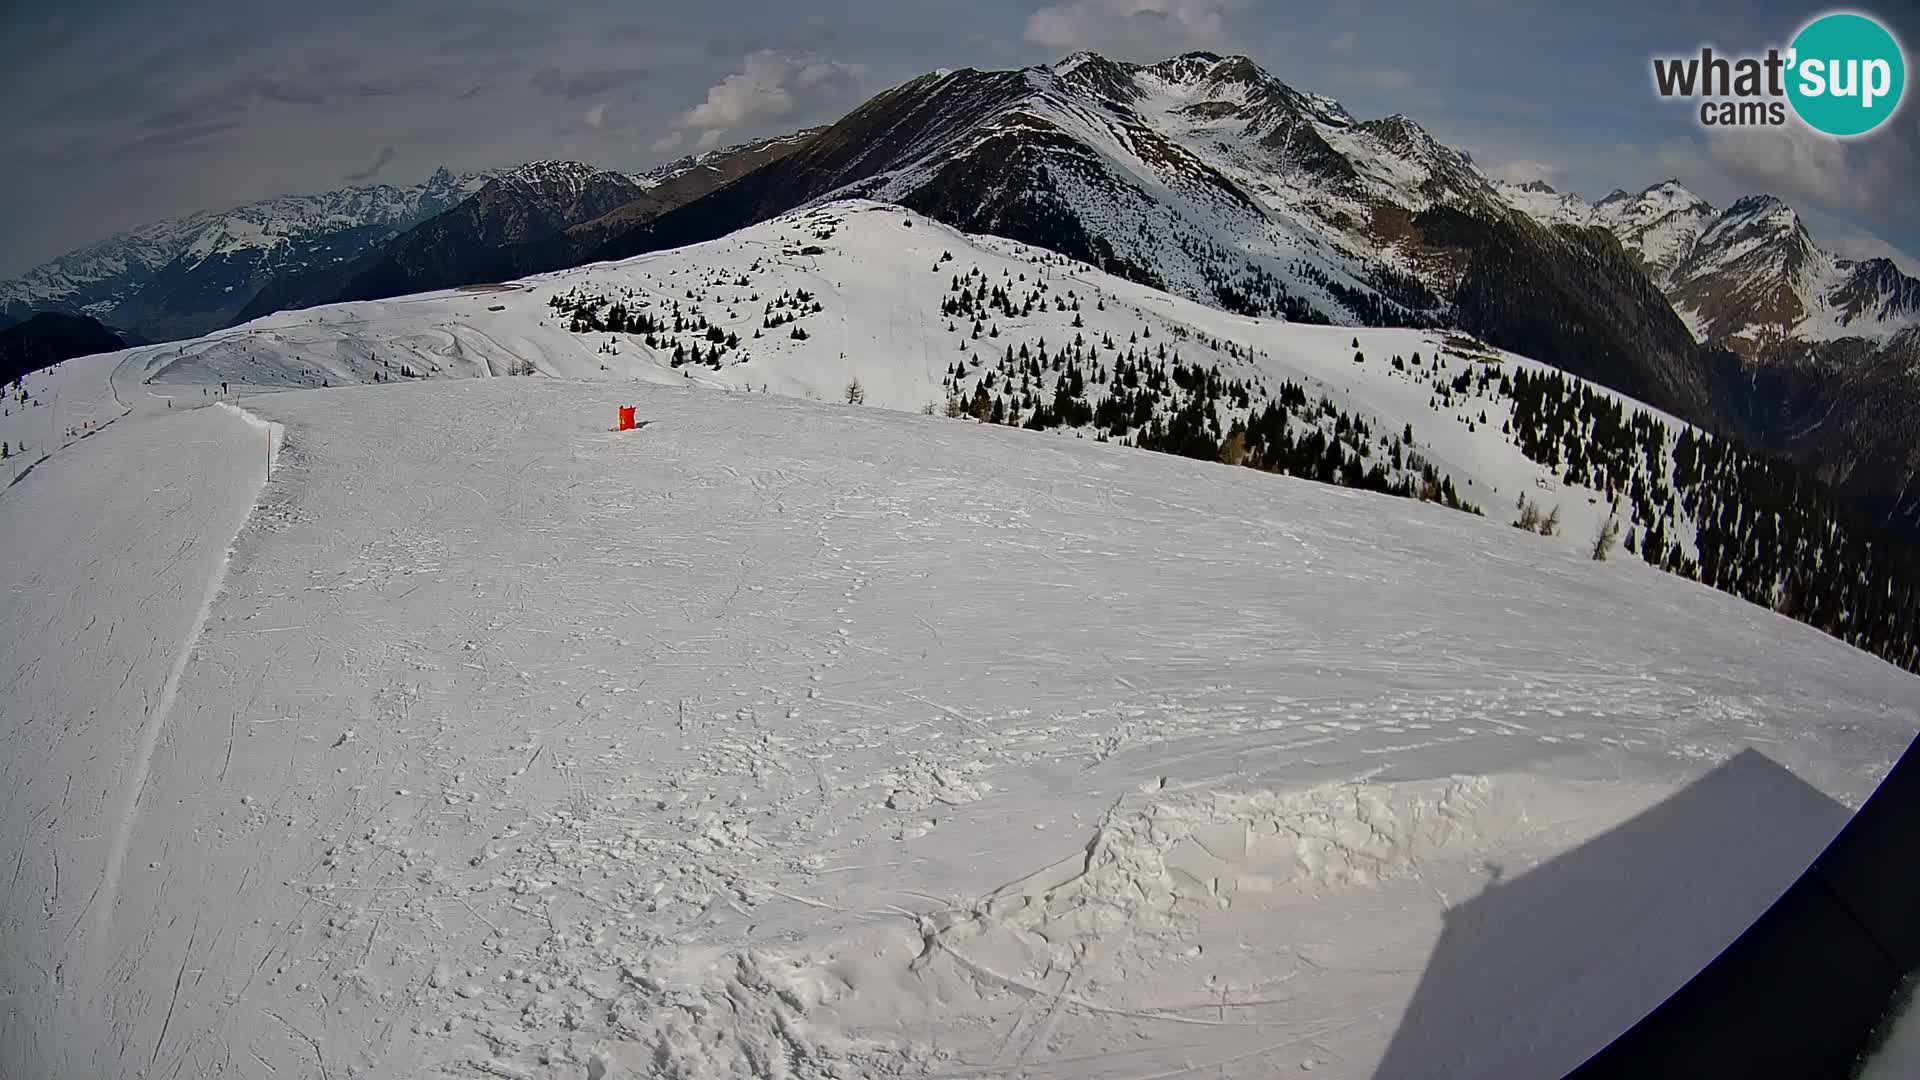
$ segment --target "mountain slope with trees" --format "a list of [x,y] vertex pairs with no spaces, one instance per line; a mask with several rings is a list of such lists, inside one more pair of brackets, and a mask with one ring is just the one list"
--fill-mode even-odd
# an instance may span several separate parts
[[787,159],[610,241],[596,256],[614,258],[708,240],[796,207],[846,195],[895,201],[964,229],[1015,238],[1227,310],[1312,322],[1414,326],[1458,325],[1675,411],[1708,416],[1715,396],[1686,327],[1609,237],[1539,225],[1511,210],[1502,194],[1463,154],[1441,145],[1407,117],[1359,121],[1333,100],[1287,86],[1242,57],[1195,53],[1151,65],[1124,64],[1090,54],[1023,71],[962,71],[923,76],[869,100]]
[[1705,365],[1716,387],[1714,408],[1703,414],[1760,449],[1792,458],[1867,516],[1911,538],[1920,535],[1920,438],[1920,282],[1885,259],[1846,259],[1818,246],[1795,211],[1776,197],[1755,194],[1718,210],[1670,179],[1633,196],[1618,190],[1595,205],[1537,183],[1502,189],[1514,205],[1543,222],[1598,226],[1612,232],[1646,270],[1705,349]]
[[1666,412],[1455,330],[1333,327],[1241,315],[1163,293],[1031,244],[959,233],[899,206],[856,201],[824,204],[697,246],[539,276],[506,287],[290,312],[146,355],[155,380],[302,386],[499,375],[671,382],[910,410],[1197,458],[1430,502],[1514,522],[1548,542],[1606,555],[1600,533],[1613,529],[1629,555],[1809,623],[1910,669],[1916,667],[1916,569],[1909,555],[1833,500],[1810,474],[1714,437]]

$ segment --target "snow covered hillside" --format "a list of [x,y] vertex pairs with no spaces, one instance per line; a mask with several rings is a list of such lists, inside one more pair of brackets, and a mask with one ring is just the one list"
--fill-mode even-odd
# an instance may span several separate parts
[[[1507,427],[1517,403],[1499,390],[1502,376],[1551,373],[1543,365],[1442,332],[1312,326],[1231,314],[1108,275],[1052,253],[993,237],[968,236],[898,207],[853,200],[795,213],[708,244],[530,278],[513,284],[282,313],[203,338],[131,352],[156,385],[319,386],[413,377],[531,374],[670,382],[841,401],[856,380],[866,405],[913,411],[971,409],[984,391],[1010,424],[1052,419],[1086,437],[1165,439],[1197,395],[1173,384],[1177,367],[1217,370],[1222,392],[1204,400],[1210,439],[1220,442],[1271,403],[1288,410],[1291,432],[1304,440],[1316,426],[1358,464],[1380,464],[1390,483],[1418,480],[1423,463],[1464,502],[1509,517],[1520,496],[1564,513],[1560,544],[1585,545],[1607,508],[1603,482],[1568,483],[1566,469],[1529,458]],[[1661,522],[1629,505],[1622,512],[1642,530],[1658,525],[1688,552],[1690,515],[1675,501]],[[1058,391],[1078,371],[1088,415],[1059,417]],[[1125,427],[1096,411],[1108,400],[1126,403]],[[1165,369],[1167,391],[1152,395],[1156,369]],[[1652,412],[1676,435],[1686,426]]]
[[279,314],[201,339],[133,350],[121,362],[124,377],[164,385],[311,386],[452,376],[546,375],[678,383],[941,413],[1125,444],[1432,501],[1505,519],[1560,545],[1589,550],[1606,519],[1617,518],[1622,553],[1792,615],[1912,670],[1920,669],[1920,627],[1906,608],[1886,617],[1884,601],[1909,579],[1873,534],[1838,515],[1820,488],[1625,397],[1453,332],[1301,325],[1220,311],[1006,239],[965,235],[899,207],[854,200],[795,212],[707,244],[507,283]]
[[[1332,1075],[1552,1075],[1604,1041],[1728,942],[1826,841],[1912,734],[1912,678],[1806,627],[1630,560],[1602,564],[1489,518],[1245,469],[968,420],[700,388],[668,366],[647,383],[504,377],[268,393],[209,408],[188,374],[295,356],[335,375],[379,369],[257,327],[220,349],[143,350],[64,363],[32,393],[114,419],[1,492],[1,733],[0,1074],[13,1075],[687,1077]],[[541,299],[616,270],[597,267],[526,292],[416,300],[418,342],[445,369],[486,362],[480,336],[594,374],[594,350],[553,327],[465,330],[456,304]],[[874,377],[874,394],[908,407],[941,385],[941,358],[894,383],[839,359],[831,314],[853,299],[822,290],[813,351],[758,353],[767,379]],[[618,404],[639,406],[639,431],[607,431]],[[675,266],[657,259],[620,270],[638,284]],[[1581,978],[1516,979],[1576,964]],[[860,262],[805,255],[850,276]]]

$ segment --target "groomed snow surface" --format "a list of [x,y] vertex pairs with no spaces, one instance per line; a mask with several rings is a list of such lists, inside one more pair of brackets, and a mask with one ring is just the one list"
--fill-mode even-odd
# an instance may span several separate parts
[[[1625,558],[1596,565],[1572,544],[1438,507],[1048,433],[721,388],[559,378],[448,379],[260,394],[218,406],[166,347],[74,361],[28,381],[37,404],[0,418],[10,440],[44,429],[51,405],[113,422],[59,444],[0,498],[6,633],[0,647],[0,1074],[9,1077],[1173,1077],[1558,1075],[1638,1018],[1735,937],[1832,836],[1913,735],[1913,677],[1802,625]],[[1310,366],[1349,347],[1251,326],[1281,364]],[[794,394],[848,377],[833,354],[794,354],[790,368]],[[1499,478],[1497,445],[1461,441],[1451,465]],[[1349,392],[1384,411],[1401,391],[1383,374]],[[608,431],[620,404],[639,406],[640,430]]]

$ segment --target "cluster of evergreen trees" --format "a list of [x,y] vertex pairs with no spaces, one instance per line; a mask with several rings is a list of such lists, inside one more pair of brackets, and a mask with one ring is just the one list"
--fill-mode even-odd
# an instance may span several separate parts
[[[622,287],[613,298],[577,286],[549,297],[548,306],[565,320],[570,332],[584,334],[605,333],[637,336],[648,349],[668,353],[671,366],[704,365],[719,370],[743,343],[737,331],[724,329],[710,321],[698,303],[709,298],[706,289],[687,288],[685,305],[680,299],[669,299],[661,309],[629,287]],[[755,338],[825,309],[814,294],[805,289],[786,291],[764,302],[761,327],[752,333]],[[732,296],[727,311],[728,318],[739,320],[738,304],[762,302],[759,293]],[[749,279],[745,274],[714,279],[704,285],[750,288]],[[806,339],[807,333],[795,324],[788,333],[794,339]],[[615,351],[605,342],[599,349],[605,354]]]
[[1920,565],[1909,550],[1850,520],[1825,488],[1788,462],[1756,456],[1718,440],[1700,438],[1685,430],[1675,445],[1675,483],[1684,507],[1694,519],[1699,580],[1805,622],[1909,670],[1920,671]]
[[1622,504],[1626,549],[1656,566],[1793,617],[1909,670],[1920,671],[1920,564],[1910,552],[1849,518],[1823,486],[1794,466],[1682,428],[1676,437],[1666,422],[1557,372],[1517,372],[1500,380],[1501,391],[1513,399],[1512,437],[1525,456],[1561,474],[1562,481],[1594,488]]
[[[777,329],[808,315],[823,312],[823,307],[811,292],[803,289],[789,292],[783,292],[780,296],[766,302],[763,312],[763,330]],[[795,327],[794,338],[805,338],[804,332]]]
[[[968,357],[951,363],[944,377],[948,414],[1036,430],[1089,429],[1098,440],[1431,501],[1478,514],[1479,509],[1461,498],[1452,481],[1415,450],[1411,425],[1401,432],[1378,436],[1365,419],[1341,409],[1324,396],[1311,400],[1303,386],[1289,381],[1272,392],[1262,383],[1227,376],[1218,365],[1184,360],[1176,343],[1193,335],[1176,331],[1175,344],[1155,339],[1148,321],[1119,341],[1108,331],[1094,341],[1081,332],[1054,347],[1045,340],[1005,344],[990,364],[991,353],[969,343],[999,337],[998,317],[1016,317],[1053,301],[1055,311],[1078,311],[1082,299],[1072,294],[1047,296],[1044,283],[1018,296],[976,271],[954,276],[941,310],[958,321],[948,323]],[[1199,346],[1250,360],[1251,349],[1199,335]],[[1105,309],[1105,297],[1093,297],[1095,308]]]

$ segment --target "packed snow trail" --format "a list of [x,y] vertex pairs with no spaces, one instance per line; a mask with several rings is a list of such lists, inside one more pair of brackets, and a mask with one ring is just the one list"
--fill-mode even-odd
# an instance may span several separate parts
[[55,1075],[45,1065],[66,1048],[98,1042],[103,1033],[95,1022],[111,984],[124,852],[141,806],[142,784],[200,622],[212,601],[227,550],[267,469],[264,430],[228,409],[205,409],[102,430],[81,445],[56,451],[31,478],[0,495],[0,542],[8,634],[0,641],[1,715],[7,751],[0,767],[0,851],[9,872],[0,918],[0,960],[7,996],[0,1072],[10,1076]]
[[[287,430],[286,449],[239,536],[155,747],[127,844],[105,984],[83,1030],[31,1013],[33,967],[9,955],[6,1060],[47,1064],[24,1075],[526,1076],[1175,1075],[1368,1074],[1380,1060],[1453,905],[1652,806],[1733,752],[1753,745],[1835,798],[1858,801],[1911,736],[1913,679],[1814,630],[1630,561],[1598,564],[1495,522],[1439,508],[1108,445],[952,420],[715,391],[501,378],[260,395],[246,407]],[[165,546],[114,537],[165,535],[170,486],[153,471],[191,464],[191,433],[233,416],[207,409],[112,429],[148,433],[145,456],[68,483],[23,484],[0,505],[8,534],[38,529],[104,564],[17,642],[6,737],[21,699],[84,717],[88,692],[51,689],[144,656],[161,686],[210,576],[184,578],[164,619],[78,650],[58,648],[139,580],[164,580]],[[1834,822],[1752,816],[1745,835],[1721,838],[1749,879],[1783,886]],[[19,760],[44,800],[67,783],[124,796],[112,773],[137,744],[138,706],[109,755],[62,745]],[[39,964],[81,911],[62,866],[60,918],[40,909],[44,853],[6,902]],[[103,853],[117,805],[44,809],[9,793],[7,839],[47,827]],[[1707,954],[1751,913],[1719,902],[1686,915]],[[644,429],[610,433],[615,405],[638,403]],[[258,475],[229,479],[236,526]],[[83,493],[114,482],[110,512]]]

